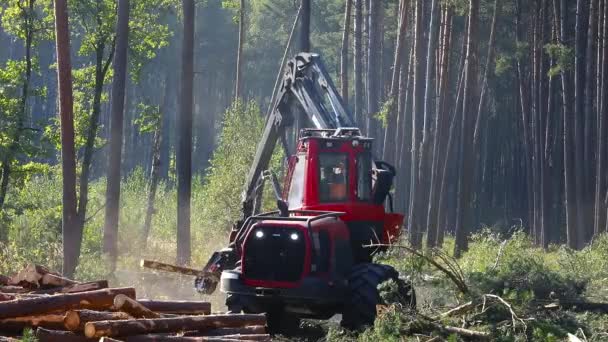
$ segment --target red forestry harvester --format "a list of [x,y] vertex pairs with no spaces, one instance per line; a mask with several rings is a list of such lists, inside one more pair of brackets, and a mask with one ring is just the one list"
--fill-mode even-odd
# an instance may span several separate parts
[[[302,318],[327,319],[337,313],[342,313],[342,324],[353,329],[372,324],[376,315],[376,305],[382,303],[377,288],[384,281],[394,280],[410,306],[415,306],[415,294],[409,283],[399,277],[398,272],[390,266],[373,263],[372,258],[378,249],[364,247],[374,243],[391,243],[399,236],[403,222],[403,215],[385,211],[385,201],[392,212],[392,200],[389,192],[395,175],[395,169],[387,163],[373,160],[372,151],[373,139],[362,136],[344,105],[318,55],[303,53],[298,55],[287,64],[282,86],[266,125],[247,179],[243,195],[243,219],[235,224],[231,233],[229,246],[213,255],[203,270],[208,276],[196,278],[198,292],[213,293],[220,278],[220,290],[227,294],[226,304],[231,312],[268,313],[270,326],[282,329],[291,327]],[[267,170],[276,143],[296,121],[296,117],[306,117],[308,129],[301,129],[297,147],[290,158],[282,192],[277,178]],[[260,181],[271,178],[277,201],[278,211],[260,214],[253,214]]]

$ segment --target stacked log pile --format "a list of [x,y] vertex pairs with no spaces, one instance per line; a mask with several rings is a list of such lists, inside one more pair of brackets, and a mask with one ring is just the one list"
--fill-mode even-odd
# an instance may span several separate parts
[[12,341],[26,329],[33,329],[39,342],[68,341],[229,341],[270,341],[270,337],[266,332],[266,315],[244,314],[211,314],[211,306],[209,302],[195,301],[165,301],[137,299],[135,289],[130,287],[120,288],[110,288],[106,280],[83,283],[68,279],[39,265],[29,265],[17,274],[11,277],[0,275],[0,341]]

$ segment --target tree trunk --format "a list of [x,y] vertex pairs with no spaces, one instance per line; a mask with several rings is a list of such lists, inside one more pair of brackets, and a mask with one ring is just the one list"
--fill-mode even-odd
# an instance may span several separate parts
[[380,108],[381,86],[381,51],[383,7],[383,0],[376,0],[370,2],[368,46],[367,50],[368,54],[367,69],[367,116],[365,122],[366,131],[368,136],[378,138],[378,134],[377,130],[378,122],[374,116],[378,113]]
[[80,242],[74,240],[80,236],[78,232],[79,227],[78,222],[76,191],[76,162],[74,136],[73,100],[72,87],[70,44],[70,34],[68,20],[67,0],[56,0],[54,3],[56,48],[57,53],[58,91],[61,132],[61,149],[63,186],[62,203],[63,258],[63,274],[69,277],[73,275],[78,262]]
[[398,144],[395,144],[396,136],[398,129],[398,118],[399,84],[401,76],[402,66],[405,65],[403,56],[405,52],[405,39],[407,32],[407,5],[406,1],[400,1],[398,34],[397,38],[390,90],[390,95],[388,101],[389,108],[387,112],[388,117],[387,120],[386,131],[384,139],[383,159],[393,165],[396,161],[396,153]]
[[346,0],[345,5],[344,26],[341,50],[340,77],[340,83],[341,95],[345,105],[348,105],[349,89],[349,78],[348,71],[349,73],[348,62],[349,64],[348,52],[350,33],[351,17],[351,13],[353,0]]
[[606,224],[606,204],[603,199],[606,194],[606,138],[608,138],[608,124],[607,120],[608,108],[608,83],[605,81],[608,76],[608,4],[604,3],[602,16],[604,24],[602,30],[602,35],[599,46],[602,54],[601,63],[597,65],[601,70],[601,83],[600,92],[598,95],[598,100],[599,106],[597,114],[598,131],[597,132],[597,155],[595,193],[595,199],[594,232],[596,236],[608,228]]
[[129,0],[118,0],[118,16],[116,26],[116,50],[114,64],[114,78],[112,88],[111,121],[109,145],[108,176],[107,182],[104,233],[103,248],[104,252],[108,253],[112,270],[115,269],[117,256],[118,232],[120,197],[121,167],[123,128],[123,120],[125,96],[125,89],[127,69],[127,60],[129,25],[129,15],[130,5]]
[[3,333],[12,332],[21,333],[24,329],[41,327],[51,329],[64,329],[63,319],[64,321],[64,314],[48,314],[8,318],[0,319],[0,329]]
[[177,157],[178,196],[177,239],[177,264],[186,265],[190,263],[191,253],[190,215],[191,199],[192,171],[192,135],[193,113],[193,65],[194,53],[195,5],[194,0],[183,0],[183,36],[182,49],[181,106],[177,132],[178,144],[176,153]]
[[237,327],[266,324],[266,318],[264,314],[231,314],[226,315],[190,316],[174,318],[152,319],[142,319],[126,321],[110,321],[90,322],[85,325],[85,336],[90,338],[106,336],[136,335],[141,334],[154,333],[175,332],[193,330],[203,331],[216,328]]
[[439,230],[438,226],[439,198],[441,183],[439,171],[443,169],[443,163],[440,161],[447,159],[446,153],[446,149],[448,141],[445,136],[449,128],[449,112],[447,106],[449,102],[450,52],[452,29],[452,9],[450,6],[445,12],[442,32],[439,82],[438,104],[436,110],[435,122],[436,132],[433,144],[429,198],[427,218],[427,247],[433,247],[437,246]]
[[409,219],[409,233],[410,243],[417,248],[421,246],[422,234],[419,215],[421,206],[419,198],[417,198],[418,192],[419,151],[420,133],[422,129],[419,121],[423,116],[424,107],[422,101],[424,94],[424,82],[423,78],[424,72],[424,65],[423,61],[425,58],[424,54],[423,33],[423,0],[417,0],[415,7],[415,34],[414,38],[415,50],[414,78],[413,87],[412,132],[410,186],[409,211],[408,215]]
[[39,342],[92,342],[98,340],[89,339],[81,335],[78,335],[72,332],[55,330],[50,330],[42,328],[38,328],[36,331],[36,340]]
[[302,5],[302,17],[300,22],[301,26],[300,34],[299,45],[300,52],[311,52],[310,35],[310,31],[311,9],[311,0],[302,0],[301,7]]
[[458,160],[459,180],[458,185],[457,216],[455,228],[455,239],[454,256],[459,257],[462,251],[466,251],[468,247],[468,232],[472,223],[471,197],[472,193],[472,183],[473,171],[475,167],[474,162],[472,145],[473,135],[473,128],[474,122],[472,114],[473,108],[479,103],[475,102],[477,70],[477,30],[479,11],[479,0],[469,0],[469,13],[467,39],[467,47],[465,67],[462,122],[460,142],[462,157]]
[[585,86],[585,66],[586,60],[585,56],[586,46],[586,42],[585,35],[587,31],[587,23],[586,16],[588,12],[586,8],[586,3],[590,0],[577,0],[576,15],[575,38],[575,96],[574,94],[575,108],[573,113],[574,119],[574,163],[575,185],[575,191],[577,210],[577,242],[578,248],[582,248],[588,240],[588,221],[584,204],[586,196],[587,183],[585,181],[586,168],[591,166],[586,166],[584,158],[585,153],[584,148],[585,144],[584,129],[584,124],[585,114],[584,110],[585,96],[584,92]]
[[239,35],[238,39],[237,62],[236,68],[235,95],[236,100],[242,98],[242,90],[243,82],[242,78],[243,56],[243,50],[245,38],[246,31],[246,27],[245,18],[246,20],[245,11],[245,0],[240,0],[239,17]]
[[363,67],[363,48],[362,44],[363,40],[362,28],[363,24],[363,0],[354,0],[355,13],[354,28],[354,83],[355,81],[354,95],[355,121],[359,127],[363,127],[361,123],[365,121],[362,120],[364,91],[363,88],[363,78],[364,74]]

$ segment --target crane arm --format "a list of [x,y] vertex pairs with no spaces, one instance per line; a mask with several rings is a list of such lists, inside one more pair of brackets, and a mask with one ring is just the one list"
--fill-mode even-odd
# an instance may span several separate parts
[[324,129],[334,129],[342,127],[353,127],[355,124],[341,97],[337,91],[319,55],[310,53],[301,53],[287,63],[281,87],[276,101],[270,114],[267,118],[262,136],[258,144],[255,156],[246,180],[242,196],[242,206],[243,220],[253,214],[253,205],[258,181],[263,171],[267,169],[277,142],[285,133],[286,129],[294,124],[297,113],[302,113],[309,121],[313,128]]

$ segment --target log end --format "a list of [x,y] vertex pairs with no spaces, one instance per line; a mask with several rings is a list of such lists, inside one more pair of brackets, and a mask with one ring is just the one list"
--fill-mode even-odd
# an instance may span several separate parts
[[128,298],[128,297],[122,294],[119,294],[114,297],[113,304],[114,308],[119,309],[123,307]]
[[71,331],[77,331],[79,327],[81,322],[80,321],[80,316],[78,312],[74,311],[68,311],[65,316],[64,320],[64,324],[67,329]]
[[93,338],[98,337],[100,336],[96,336],[96,329],[94,325],[89,322],[87,324],[86,322],[84,329],[84,333],[87,338]]

